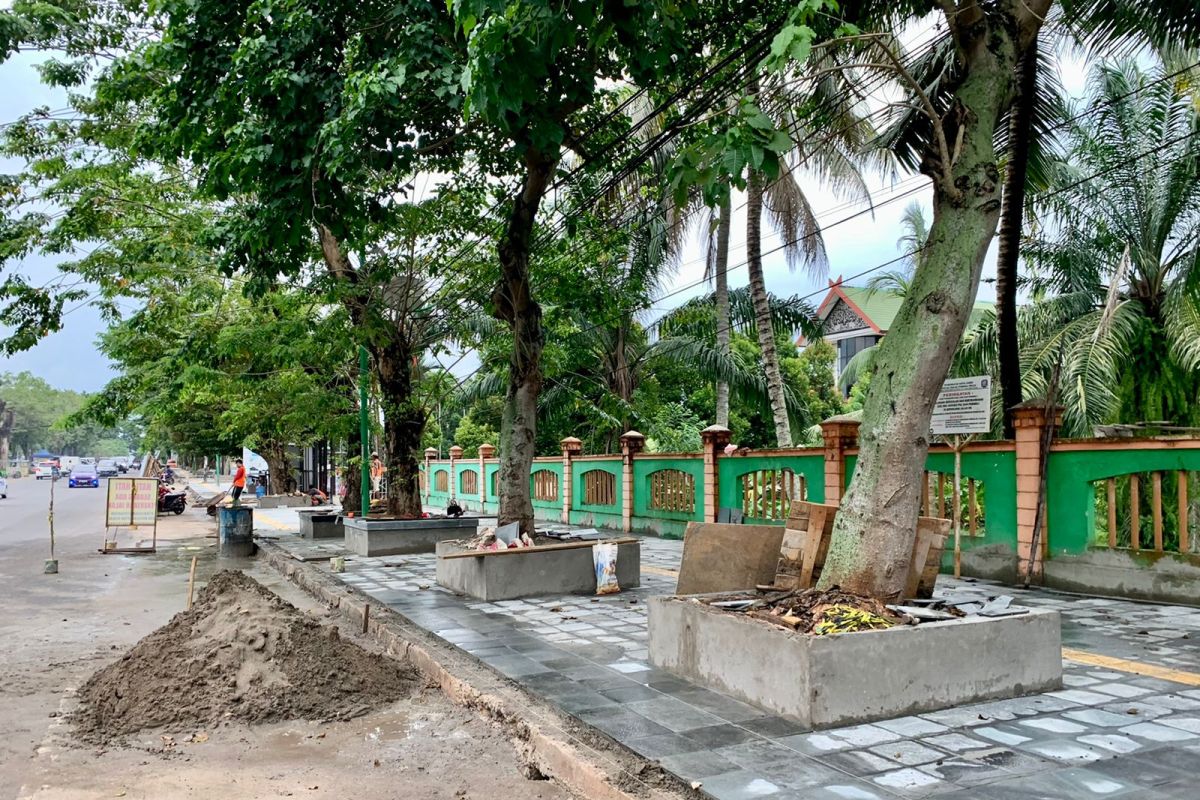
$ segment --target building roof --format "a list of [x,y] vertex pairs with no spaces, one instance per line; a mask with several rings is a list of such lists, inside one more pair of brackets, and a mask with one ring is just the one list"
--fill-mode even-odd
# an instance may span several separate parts
[[[864,321],[863,329],[882,335],[890,328],[903,302],[903,297],[893,290],[882,289],[874,291],[866,287],[845,285],[840,277],[835,281],[829,281],[829,291],[818,308],[817,315],[823,322],[841,300],[852,313]],[[984,312],[994,308],[994,303],[989,301],[976,301],[968,323],[968,328],[976,324]]]

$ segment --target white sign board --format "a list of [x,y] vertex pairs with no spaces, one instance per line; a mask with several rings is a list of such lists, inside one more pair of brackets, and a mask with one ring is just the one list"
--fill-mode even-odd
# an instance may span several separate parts
[[135,527],[145,525],[156,526],[159,481],[154,478],[110,478],[108,482],[108,492],[106,514],[106,527]]
[[957,379],[946,379],[935,405],[931,421],[932,433],[938,435],[972,434],[988,432],[991,428],[991,406],[992,382],[989,375]]

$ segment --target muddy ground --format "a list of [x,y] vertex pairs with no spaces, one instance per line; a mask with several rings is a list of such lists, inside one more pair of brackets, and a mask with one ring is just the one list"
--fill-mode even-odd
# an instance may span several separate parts
[[4,585],[5,613],[0,620],[0,731],[0,798],[145,798],[149,800],[220,798],[436,798],[493,797],[563,799],[571,796],[555,783],[525,779],[512,744],[499,729],[449,702],[437,690],[425,689],[351,720],[325,723],[294,721],[257,725],[227,723],[168,734],[152,731],[131,735],[123,745],[82,745],[67,721],[75,700],[71,692],[185,607],[190,557],[199,555],[198,584],[222,568],[243,568],[304,612],[320,617],[324,611],[266,567],[216,557],[212,522],[200,512],[160,518],[158,554],[141,556],[102,555],[96,551],[103,537],[103,493],[80,494],[56,499],[58,576],[43,575],[46,485],[22,479],[15,504],[12,495],[0,511],[0,585]]

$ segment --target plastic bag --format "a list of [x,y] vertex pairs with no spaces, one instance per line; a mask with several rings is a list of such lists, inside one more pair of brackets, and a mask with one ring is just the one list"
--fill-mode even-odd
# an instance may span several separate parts
[[616,571],[618,552],[618,545],[611,543],[599,543],[592,546],[597,589],[595,594],[603,595],[620,592]]

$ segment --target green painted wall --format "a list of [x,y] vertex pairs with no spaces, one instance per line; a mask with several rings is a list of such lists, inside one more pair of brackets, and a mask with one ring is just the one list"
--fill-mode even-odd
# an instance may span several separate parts
[[[620,530],[623,524],[622,513],[623,492],[622,479],[623,463],[620,455],[608,460],[577,461],[572,464],[572,499],[571,522],[575,524],[611,528]],[[601,470],[614,476],[614,505],[602,505],[588,504],[584,502],[584,474],[594,470]]]
[[533,462],[530,480],[530,491],[532,496],[534,481],[534,476],[537,472],[545,470],[557,476],[558,491],[555,499],[551,501],[533,499],[532,503],[535,511],[535,517],[541,519],[561,519],[563,484],[563,466],[561,460],[550,462]]
[[[1095,481],[1133,473],[1177,470],[1200,471],[1200,449],[1139,449],[1135,443],[1116,449],[1051,452],[1047,477],[1047,540],[1051,553],[1080,553],[1088,550],[1095,528]],[[1164,505],[1175,503],[1175,497],[1163,497]],[[1146,497],[1150,497],[1150,485],[1141,488]]]
[[[811,455],[789,456],[758,456],[752,455],[723,458],[718,460],[719,480],[719,507],[742,509],[741,477],[746,474],[761,470],[789,468],[797,475],[804,475],[808,501],[813,502],[824,502],[824,455],[820,452]],[[785,520],[771,521],[747,517],[747,522],[784,524]]]
[[[633,474],[634,500],[632,525],[635,530],[653,533],[666,538],[683,538],[688,521],[704,521],[703,496],[703,458],[683,459],[658,459],[651,457],[635,458]],[[677,470],[691,476],[694,482],[694,512],[673,512],[650,508],[652,475],[663,470]]]

